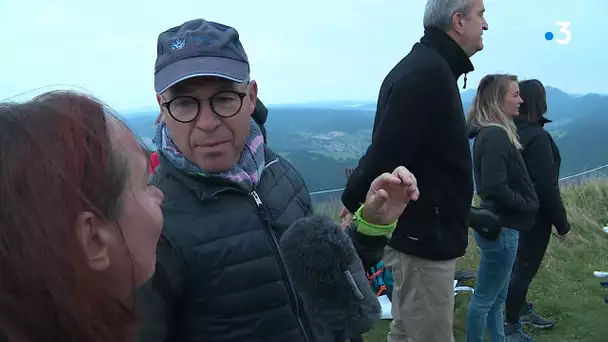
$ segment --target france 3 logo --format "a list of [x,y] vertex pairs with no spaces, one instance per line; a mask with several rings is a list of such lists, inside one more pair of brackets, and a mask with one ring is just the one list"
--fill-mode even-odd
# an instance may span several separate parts
[[545,38],[547,41],[551,41],[555,38],[555,42],[562,45],[568,44],[572,38],[572,34],[570,30],[570,22],[566,21],[558,21],[555,25],[559,27],[559,37],[555,37],[556,36],[553,32],[549,31],[545,33]]

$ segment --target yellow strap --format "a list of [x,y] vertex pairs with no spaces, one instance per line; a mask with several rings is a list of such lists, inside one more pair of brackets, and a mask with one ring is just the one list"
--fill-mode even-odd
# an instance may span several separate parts
[[397,225],[397,220],[391,224],[387,225],[379,225],[370,223],[365,221],[362,217],[362,211],[365,205],[362,205],[356,212],[354,216],[355,221],[357,226],[357,231],[364,235],[373,236],[390,236],[393,232]]

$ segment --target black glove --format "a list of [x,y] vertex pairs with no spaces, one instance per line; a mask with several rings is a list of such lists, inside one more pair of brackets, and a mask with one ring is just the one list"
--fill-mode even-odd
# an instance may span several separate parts
[[365,235],[357,231],[356,226],[357,228],[356,222],[352,222],[346,229],[345,231],[350,238],[360,259],[365,269],[367,270],[378,263],[382,258],[384,250],[390,239],[385,236],[371,236]]

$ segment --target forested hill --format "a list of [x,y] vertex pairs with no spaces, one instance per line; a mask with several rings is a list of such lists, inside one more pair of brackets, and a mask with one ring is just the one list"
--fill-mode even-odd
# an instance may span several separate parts
[[[334,101],[275,106],[269,105],[269,115],[267,125],[269,146],[289,159],[304,176],[311,191],[343,187],[345,181],[344,168],[356,166],[358,159],[365,151],[370,141],[376,104],[369,102],[362,103]],[[561,177],[603,165],[608,164],[608,134],[608,96],[591,94],[582,96],[571,95],[554,88],[547,88],[548,108],[548,117],[554,121],[546,126],[553,136],[561,151],[562,157]],[[149,144],[154,133],[153,124],[157,111],[152,110],[139,113],[124,113],[127,122],[139,136]],[[474,92],[470,90],[462,94],[465,111],[469,109]]]

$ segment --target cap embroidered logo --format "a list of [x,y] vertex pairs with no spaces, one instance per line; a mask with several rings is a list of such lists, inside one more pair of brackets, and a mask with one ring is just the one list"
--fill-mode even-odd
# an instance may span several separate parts
[[178,38],[172,41],[171,41],[170,45],[171,49],[176,50],[182,49],[186,45],[186,41],[187,40]]

